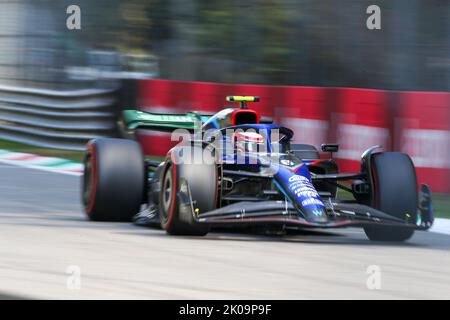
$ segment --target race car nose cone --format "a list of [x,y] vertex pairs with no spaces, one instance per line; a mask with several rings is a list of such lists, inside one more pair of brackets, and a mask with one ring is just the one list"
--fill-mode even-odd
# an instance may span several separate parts
[[313,208],[315,209],[308,210],[304,210],[305,219],[309,222],[318,223],[322,224],[323,223],[328,223],[328,217],[327,217],[325,209],[319,208]]

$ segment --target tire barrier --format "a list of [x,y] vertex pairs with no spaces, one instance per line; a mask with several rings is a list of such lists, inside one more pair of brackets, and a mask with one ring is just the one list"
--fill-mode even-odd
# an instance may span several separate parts
[[0,139],[25,143],[36,146],[69,150],[84,150],[86,142],[92,138],[112,136],[116,134],[116,115],[113,111],[116,99],[114,90],[100,90],[92,89],[68,91],[59,91],[23,88],[6,86],[0,86]]

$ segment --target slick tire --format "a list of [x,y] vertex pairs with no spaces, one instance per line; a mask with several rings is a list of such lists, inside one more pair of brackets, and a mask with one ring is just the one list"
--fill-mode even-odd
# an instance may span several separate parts
[[84,175],[82,181],[82,199],[85,213],[92,221],[130,221],[135,214],[139,212],[140,207],[144,199],[145,181],[145,169],[143,155],[140,147],[138,143],[132,140],[107,138],[102,138],[90,141],[87,146],[88,151],[84,159]]
[[[181,181],[186,181],[190,191],[193,203],[194,209],[201,213],[209,211],[216,208],[218,193],[218,170],[212,154],[205,149],[198,147],[184,146],[182,147],[176,147],[170,151],[167,159],[166,159],[161,181],[161,189],[159,201],[159,209],[161,222],[161,226],[169,235],[183,235],[204,236],[210,231],[209,227],[195,222],[192,215],[182,218],[179,208],[179,203],[180,199],[178,194],[180,190]],[[178,157],[179,154],[189,152],[194,156],[196,147],[198,152],[208,158],[208,163],[199,161],[187,163],[183,163]]]
[[[418,199],[417,180],[414,166],[409,156],[403,153],[395,152],[384,152],[375,154],[371,157],[371,169],[374,188],[372,197],[373,201],[372,206],[380,210],[397,218],[402,219],[412,224],[416,223],[417,217]],[[370,240],[379,241],[387,241],[398,242],[405,241],[411,238],[414,233],[414,229],[406,227],[376,226],[367,226],[363,229]]]

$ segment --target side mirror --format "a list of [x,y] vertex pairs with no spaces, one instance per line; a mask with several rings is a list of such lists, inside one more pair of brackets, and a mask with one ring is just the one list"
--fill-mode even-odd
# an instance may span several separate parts
[[322,144],[321,146],[321,150],[324,152],[328,152],[332,153],[340,151],[339,150],[339,144]]

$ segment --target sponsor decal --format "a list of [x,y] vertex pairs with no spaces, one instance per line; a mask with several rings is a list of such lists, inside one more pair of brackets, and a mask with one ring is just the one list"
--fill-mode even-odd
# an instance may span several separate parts
[[[300,175],[292,175],[289,179],[289,189],[291,193],[295,195],[303,207],[310,206],[318,206],[323,207],[324,205],[320,198],[319,194],[317,192],[308,178]],[[315,214],[320,216],[323,214],[321,209],[317,209]]]
[[316,205],[323,206],[323,202],[321,200],[314,198],[308,198],[310,199],[303,200],[301,204],[302,204],[303,207],[311,206],[312,205]]
[[289,178],[289,182],[301,181],[305,182],[309,182],[309,179],[303,176],[299,175],[293,175]]
[[299,178],[301,179],[291,179],[294,181],[290,181],[289,187],[292,192],[299,196],[301,195],[309,197],[317,197],[319,196],[317,192],[307,178],[303,177]]
[[319,209],[315,209],[311,211],[313,212],[312,213],[316,216],[321,216],[323,215],[323,211]]
[[318,193],[314,190],[308,189],[310,190],[304,191],[298,191],[297,189],[296,195],[302,197],[317,197],[318,195]]

